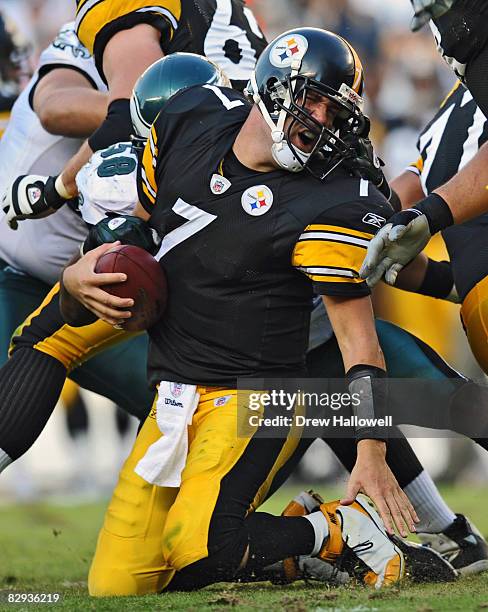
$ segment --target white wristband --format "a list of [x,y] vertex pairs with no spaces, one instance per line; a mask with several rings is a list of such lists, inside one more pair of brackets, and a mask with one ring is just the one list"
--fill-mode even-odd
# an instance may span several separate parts
[[56,178],[55,185],[55,189],[59,195],[63,198],[67,200],[72,198],[73,197],[67,190],[62,179],[62,175],[61,174]]

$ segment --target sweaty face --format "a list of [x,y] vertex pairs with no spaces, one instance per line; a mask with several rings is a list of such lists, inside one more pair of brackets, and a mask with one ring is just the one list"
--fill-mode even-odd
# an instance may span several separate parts
[[340,109],[336,103],[325,96],[313,91],[304,91],[298,96],[297,103],[313,120],[309,119],[305,114],[301,114],[302,123],[292,117],[288,117],[285,123],[285,133],[290,128],[289,136],[292,144],[300,150],[306,153],[310,153],[314,148],[320,135],[320,129],[318,125],[326,127],[333,131],[334,129],[334,122]]

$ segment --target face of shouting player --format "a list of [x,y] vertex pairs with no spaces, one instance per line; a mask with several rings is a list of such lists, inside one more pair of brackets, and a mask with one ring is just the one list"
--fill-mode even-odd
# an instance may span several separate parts
[[319,136],[320,136],[319,129],[315,122],[334,131],[334,121],[339,111],[339,106],[327,97],[313,91],[309,91],[305,94],[301,94],[300,98],[297,102],[316,122],[310,121],[304,114],[302,123],[289,116],[285,123],[285,134],[290,126],[289,137],[292,145],[304,153],[309,153],[313,150]]

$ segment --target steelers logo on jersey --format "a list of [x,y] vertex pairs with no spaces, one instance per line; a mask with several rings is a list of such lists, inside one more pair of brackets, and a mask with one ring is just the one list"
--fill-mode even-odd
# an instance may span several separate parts
[[271,63],[278,68],[282,68],[289,67],[295,59],[302,59],[308,48],[308,42],[306,38],[298,34],[290,34],[282,37],[276,42],[270,52],[269,58]]
[[247,189],[243,194],[241,200],[242,206],[245,212],[253,216],[261,216],[269,211],[273,202],[273,193],[266,185],[259,185]]

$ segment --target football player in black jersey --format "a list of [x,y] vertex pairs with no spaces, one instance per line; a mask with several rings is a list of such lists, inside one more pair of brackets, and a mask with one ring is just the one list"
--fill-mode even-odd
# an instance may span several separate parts
[[[249,89],[256,104],[251,105],[237,91],[208,85],[180,92],[169,101],[154,124],[140,165],[138,213],[163,239],[157,255],[168,276],[170,299],[165,317],[150,329],[149,378],[158,393],[150,414],[124,467],[101,532],[88,583],[92,594],[139,593],[166,588],[193,589],[301,553],[334,560],[343,546],[333,547],[333,530],[327,535],[335,521],[342,524],[341,542],[351,536],[348,520],[351,510],[361,513],[360,538],[372,541],[368,559],[361,550],[348,543],[373,571],[370,581],[377,586],[397,581],[402,573],[401,553],[382,543],[390,551],[380,564],[375,554],[378,542],[372,539],[364,515],[354,500],[360,489],[372,496],[390,533],[394,523],[402,534],[414,529],[415,512],[385,462],[384,433],[370,427],[358,427],[358,458],[344,499],[303,518],[275,517],[263,513],[247,513],[262,502],[276,474],[288,461],[299,440],[290,437],[263,441],[254,434],[247,438],[236,438],[238,379],[300,376],[304,371],[312,291],[322,295],[339,343],[352,392],[367,389],[368,401],[361,406],[372,415],[383,400],[374,382],[387,374],[377,339],[367,285],[357,277],[364,249],[374,230],[368,225],[368,213],[386,218],[391,210],[384,197],[365,180],[351,177],[341,166],[350,149],[342,137],[363,132],[364,119],[361,111],[362,66],[354,50],[341,37],[312,28],[289,31],[269,45],[257,64]],[[103,292],[103,282],[123,281],[120,275],[98,276],[93,272],[96,260],[108,248],[102,245],[65,270],[63,299],[69,302],[74,295],[91,313],[114,325],[130,317],[131,302]],[[178,451],[172,448],[172,436],[186,440],[186,423],[191,421],[186,464]],[[180,414],[180,431],[173,421]]]
[[77,195],[75,178],[78,171],[88,160],[93,152],[103,149],[115,143],[130,140],[130,120],[129,101],[133,86],[143,71],[159,58],[177,51],[191,52],[205,55],[223,69],[236,87],[244,87],[259,55],[267,43],[251,10],[240,0],[157,0],[149,3],[144,0],[77,0],[76,22],[79,39],[93,53],[99,72],[106,80],[109,91],[109,104],[107,118],[82,146],[57,177],[45,177],[44,183],[37,181],[41,188],[41,197],[32,197],[28,177],[8,191],[3,203],[8,220],[23,219],[55,211],[69,199]]
[[[420,155],[416,162],[411,164],[402,174],[391,182],[405,209],[423,197],[431,194],[470,164],[480,148],[484,149],[488,140],[488,121],[468,90],[458,81],[440,107],[436,114],[419,135],[418,144]],[[446,297],[454,284],[456,301],[462,303],[461,316],[473,354],[484,371],[488,373],[488,357],[485,328],[486,314],[484,282],[488,272],[488,258],[486,246],[486,227],[488,223],[488,212],[471,220],[445,229],[442,233],[450,258],[450,263],[427,262],[427,257],[418,256],[415,264],[419,269],[423,268],[426,280],[425,285],[429,285],[435,297]],[[394,284],[395,276],[386,278]],[[404,288],[400,281],[397,286]]]
[[[421,132],[418,140],[419,158],[390,183],[405,209],[446,182],[468,163],[488,139],[488,120],[477,105],[471,93],[458,81],[432,119]],[[415,265],[424,278],[422,284],[424,294],[439,298],[456,295],[461,305],[461,317],[472,352],[483,370],[488,374],[488,337],[486,332],[488,324],[488,255],[487,238],[488,212],[474,219],[446,229],[442,233],[449,255],[450,262],[435,262],[422,255],[418,256]],[[463,515],[458,515],[455,521],[439,534],[421,534],[422,541],[435,546],[439,550],[439,542],[453,564],[465,574],[488,569],[488,547],[485,541]],[[466,412],[471,404],[476,404],[481,418],[475,417],[481,428],[483,420],[481,414],[488,403],[482,387],[472,385],[470,398],[463,403],[461,394],[459,413],[473,419],[472,414]],[[475,440],[486,448],[486,439]],[[398,288],[405,288],[399,277]]]
[[[392,285],[399,271],[422,250],[432,235],[454,224],[460,224],[488,211],[488,144],[484,144],[466,166],[452,176],[448,182],[439,184],[428,196],[410,208],[395,214],[370,243],[364,265],[360,273],[372,286],[383,277]],[[488,14],[488,3],[484,0],[411,0],[415,13],[413,25],[416,30],[429,20],[440,52],[459,78],[464,81],[484,115],[488,114],[488,29],[486,25]]]

